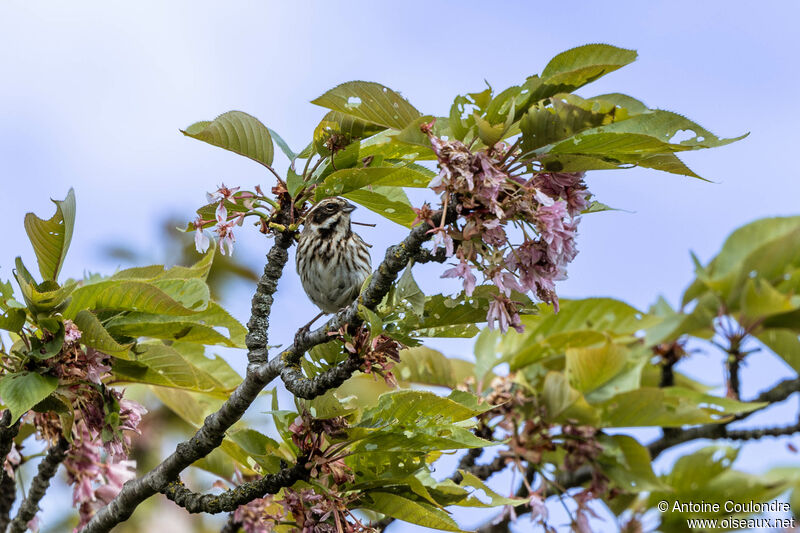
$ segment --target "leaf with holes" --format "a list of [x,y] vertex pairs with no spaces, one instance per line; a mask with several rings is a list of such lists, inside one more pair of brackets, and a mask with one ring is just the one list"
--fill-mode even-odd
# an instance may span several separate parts
[[359,118],[363,120],[389,128],[393,128],[401,130],[422,114],[396,92],[378,83],[361,81],[350,81],[342,84],[330,90],[311,102],[317,105]]

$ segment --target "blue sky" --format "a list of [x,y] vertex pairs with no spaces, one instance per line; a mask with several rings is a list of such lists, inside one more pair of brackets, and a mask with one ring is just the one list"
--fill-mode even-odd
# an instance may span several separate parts
[[[703,2],[371,2],[116,2],[47,3],[5,0],[0,6],[0,179],[4,202],[0,215],[4,236],[0,254],[0,278],[9,279],[14,256],[21,254],[30,267],[35,263],[21,225],[27,211],[50,216],[49,197],[63,198],[70,186],[75,187],[79,210],[72,247],[62,275],[80,277],[86,271],[111,272],[119,265],[98,253],[99,245],[120,242],[145,250],[157,250],[158,223],[167,212],[188,217],[218,183],[248,187],[273,183],[258,164],[182,136],[177,129],[235,108],[249,112],[280,133],[296,149],[305,145],[324,110],[307,103],[332,86],[353,79],[377,81],[399,91],[424,113],[445,114],[455,94],[482,89],[485,79],[499,90],[540,71],[554,54],[582,43],[603,42],[639,50],[638,61],[581,91],[585,95],[617,91],[631,94],[649,105],[683,113],[720,136],[751,135],[728,147],[686,155],[687,164],[713,184],[644,169],[595,172],[586,180],[600,201],[627,211],[590,215],[581,223],[580,252],[559,292],[565,297],[616,296],[644,309],[661,293],[674,303],[691,278],[690,249],[706,262],[735,227],[762,216],[798,214],[800,189],[794,168],[800,101],[797,97],[800,3]],[[282,313],[272,323],[274,343],[289,341],[293,330],[316,313],[293,275],[282,280],[278,300]],[[756,354],[745,368],[745,398],[790,372],[767,354]],[[743,467],[756,470],[793,458],[778,441],[769,441],[743,453]],[[257,269],[268,244],[254,231],[239,234],[236,253]],[[717,357],[709,354],[683,367],[712,385],[723,383]],[[383,222],[378,230],[363,229],[376,258],[404,232]],[[229,300],[236,315],[246,322],[249,297],[244,293]],[[447,353],[465,355],[465,344],[442,344]],[[760,419],[763,424],[784,419],[787,409]],[[421,282],[432,289],[441,283],[433,276]],[[376,221],[362,210],[360,220]]]

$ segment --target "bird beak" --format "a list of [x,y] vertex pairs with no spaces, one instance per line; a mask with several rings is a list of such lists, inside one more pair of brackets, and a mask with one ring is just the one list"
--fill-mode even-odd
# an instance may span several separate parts
[[353,204],[348,202],[342,210],[346,213],[350,213],[355,210],[357,206]]

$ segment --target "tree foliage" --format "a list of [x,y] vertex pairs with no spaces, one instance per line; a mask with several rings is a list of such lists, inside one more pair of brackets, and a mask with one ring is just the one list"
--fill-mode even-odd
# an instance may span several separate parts
[[[739,440],[794,433],[797,426],[752,432],[728,426],[798,391],[798,380],[790,380],[752,400],[739,398],[740,365],[756,343],[800,371],[800,217],[764,219],[735,230],[709,265],[696,264],[695,278],[675,310],[662,299],[646,311],[611,298],[559,299],[554,288],[574,255],[574,230],[581,216],[609,209],[590,195],[583,172],[638,166],[698,178],[679,158],[679,152],[722,146],[740,138],[722,139],[677,113],[654,109],[625,94],[578,96],[573,92],[636,59],[636,52],[597,43],[566,51],[517,86],[458,95],[446,116],[424,115],[398,93],[375,82],[342,83],[311,102],[328,109],[304,150],[296,152],[255,117],[235,110],[185,128],[183,134],[262,163],[277,179],[271,193],[221,186],[187,226],[204,254],[193,266],[139,266],[110,274],[58,281],[73,232],[76,204],[72,189],[48,221],[29,213],[24,222],[39,264],[40,280],[17,258],[14,281],[0,284],[0,324],[12,342],[4,348],[0,395],[6,412],[0,437],[9,479],[18,468],[20,447],[35,435],[65,462],[85,531],[109,531],[147,497],[159,491],[192,512],[231,513],[226,531],[292,531],[316,525],[319,531],[365,531],[401,520],[444,531],[461,531],[454,508],[496,508],[505,514],[485,531],[501,531],[514,514],[532,513],[532,520],[550,529],[544,503],[548,498],[573,499],[572,527],[583,532],[592,520],[591,500],[603,501],[630,531],[659,501],[769,501],[789,491],[796,502],[800,473],[790,469],[755,475],[734,469],[738,449],[719,442],[681,456],[668,474],[656,474],[651,463],[664,450],[700,438]],[[391,248],[357,301],[313,332],[301,331],[292,346],[267,358],[266,326],[275,287],[304,216],[315,201],[339,195],[412,230],[403,245]],[[253,304],[253,317],[246,328],[212,299],[207,280],[218,252],[233,253],[234,228],[250,216],[275,242]],[[135,474],[125,459],[142,413],[116,386],[141,385],[198,434],[161,464],[122,487]],[[728,393],[720,397],[674,368],[697,342],[725,351]],[[279,376],[296,400],[288,410],[271,390],[273,431],[257,430],[239,418],[266,385]],[[455,295],[424,294],[412,276],[414,263],[456,261],[443,275],[462,279],[464,290]],[[214,495],[191,491],[179,477],[189,463],[218,477],[227,490]],[[448,356],[424,345],[430,337],[475,338],[474,360]],[[251,364],[244,378],[211,351],[216,346],[247,349]],[[492,474],[515,469],[522,481],[515,495],[502,496],[484,484]],[[724,517],[731,513],[663,513],[662,531],[685,531],[687,518]],[[444,480],[433,477],[434,464],[446,453],[461,450],[459,469]],[[429,188],[437,205],[412,206],[403,188]],[[90,475],[70,470],[83,456],[103,466]],[[273,170],[275,143],[290,162],[284,177]],[[645,443],[632,428],[662,427],[663,437]],[[206,233],[210,227],[217,233],[219,246]],[[419,247],[433,236],[433,250]]]

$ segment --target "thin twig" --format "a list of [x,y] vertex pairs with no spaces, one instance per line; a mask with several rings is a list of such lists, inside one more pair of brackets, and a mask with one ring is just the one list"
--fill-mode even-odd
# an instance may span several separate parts
[[185,487],[181,481],[174,481],[161,491],[169,499],[185,509],[190,513],[204,513],[217,514],[223,512],[233,512],[241,505],[248,503],[267,494],[275,494],[283,488],[292,486],[297,481],[307,479],[309,472],[304,458],[299,458],[297,464],[290,468],[285,468],[274,474],[268,474],[256,480],[243,483],[235,488],[219,494],[203,494],[194,492]]
[[66,456],[70,444],[62,436],[58,442],[49,449],[45,457],[38,466],[38,471],[31,484],[26,498],[22,503],[16,517],[12,521],[9,527],[9,533],[22,533],[26,531],[28,522],[34,518],[39,509],[39,503],[44,496],[49,486],[50,481],[55,474],[59,466]]

